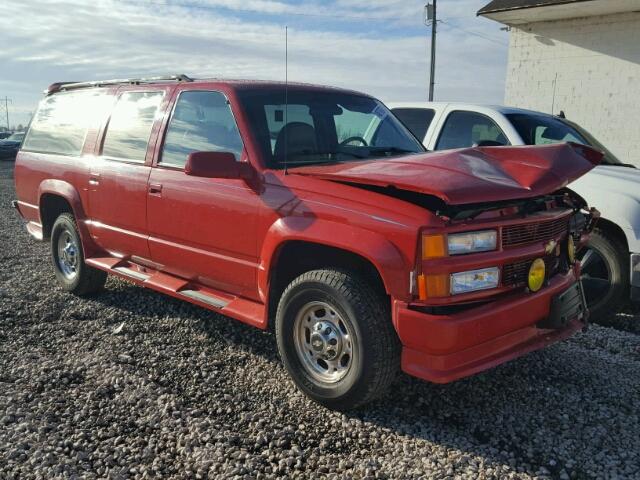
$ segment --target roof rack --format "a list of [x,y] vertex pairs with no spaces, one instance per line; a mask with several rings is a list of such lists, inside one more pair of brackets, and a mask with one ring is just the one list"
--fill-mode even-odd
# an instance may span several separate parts
[[179,74],[175,75],[159,76],[155,77],[122,79],[102,80],[86,82],[59,82],[51,84],[44,93],[48,95],[61,91],[65,91],[86,88],[125,84],[136,85],[148,83],[165,82],[175,81],[176,82],[192,82],[193,79],[184,74]]

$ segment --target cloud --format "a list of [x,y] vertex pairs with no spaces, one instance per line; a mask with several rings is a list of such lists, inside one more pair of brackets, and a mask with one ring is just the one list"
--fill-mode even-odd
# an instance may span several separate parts
[[[181,0],[167,6],[167,0],[104,0],[94,4],[78,0],[43,1],[30,0],[6,4],[0,20],[0,40],[4,47],[0,53],[0,94],[14,98],[12,110],[17,121],[25,122],[47,84],[63,80],[83,80],[183,72],[195,76],[238,78],[284,79],[284,24],[289,25],[289,80],[341,86],[365,91],[386,100],[424,100],[426,96],[428,65],[428,30],[421,22],[422,2],[400,0],[336,0],[330,3],[310,0],[294,3],[269,0]],[[469,33],[469,29],[506,43],[506,37],[497,30],[497,24],[473,17],[484,1],[464,0],[444,3],[439,13],[448,22],[439,25],[436,98],[463,101],[498,102],[502,101],[507,48]],[[368,17],[372,20],[346,17]]]

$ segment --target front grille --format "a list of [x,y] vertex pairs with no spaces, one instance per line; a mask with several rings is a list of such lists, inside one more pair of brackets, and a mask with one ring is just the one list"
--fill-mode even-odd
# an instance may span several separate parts
[[556,238],[560,235],[568,230],[569,217],[562,218],[532,223],[506,226],[502,228],[502,247],[510,247],[519,246],[541,241],[542,242]]
[[503,285],[508,286],[518,286],[526,284],[529,269],[532,261],[530,260],[520,262],[506,265],[503,267],[502,280]]
[[[530,267],[534,260],[532,259],[527,260],[511,264],[504,265],[502,272],[502,284],[505,286],[509,286],[516,287],[526,285],[528,274]],[[557,257],[553,255],[549,255],[543,258],[546,269],[546,279],[549,279],[555,275],[561,270],[561,266],[565,260],[563,255]]]

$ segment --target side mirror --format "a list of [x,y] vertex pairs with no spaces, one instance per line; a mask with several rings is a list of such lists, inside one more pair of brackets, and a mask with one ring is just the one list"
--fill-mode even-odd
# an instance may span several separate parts
[[227,152],[205,151],[203,152],[193,152],[188,155],[185,167],[185,174],[200,177],[233,179],[250,178],[252,170],[250,165],[246,162],[238,162],[233,153]]

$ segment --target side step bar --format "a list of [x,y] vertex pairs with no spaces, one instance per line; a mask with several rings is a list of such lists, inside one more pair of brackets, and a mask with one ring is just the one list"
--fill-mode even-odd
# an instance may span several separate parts
[[223,300],[212,296],[205,293],[201,291],[195,290],[182,290],[178,292],[179,294],[198,301],[203,302],[216,308],[223,308],[227,306],[229,302]]
[[138,271],[136,271],[127,267],[121,266],[123,267],[116,267],[113,269],[125,275],[136,279],[142,281],[144,281],[150,278],[150,275],[147,275]]
[[231,295],[225,292],[215,290],[209,287],[148,267],[144,267],[132,262],[114,257],[94,257],[84,260],[88,265],[122,277],[140,285],[174,297],[226,315],[261,329],[266,329],[268,325],[265,305],[250,299]]

